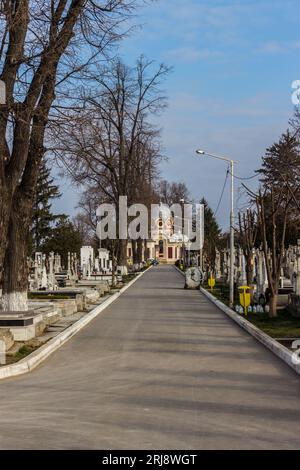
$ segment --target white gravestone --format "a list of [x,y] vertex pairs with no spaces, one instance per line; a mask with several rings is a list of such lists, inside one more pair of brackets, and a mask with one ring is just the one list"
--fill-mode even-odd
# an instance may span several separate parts
[[185,274],[185,289],[199,289],[202,279],[202,274],[199,268],[193,267],[187,270]]
[[89,277],[92,272],[94,265],[94,249],[90,246],[83,246],[80,253],[81,257],[81,261],[80,266],[81,264],[81,270],[83,271],[83,275]]

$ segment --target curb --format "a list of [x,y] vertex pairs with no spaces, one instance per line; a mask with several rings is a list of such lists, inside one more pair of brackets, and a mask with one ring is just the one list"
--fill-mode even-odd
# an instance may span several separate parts
[[[290,367],[300,376],[300,363],[296,364],[293,361],[293,353],[287,348],[279,343],[247,320],[239,315],[230,308],[217,299],[204,288],[200,287],[200,292],[205,295],[208,299],[242,328],[267,348],[274,354],[283,361]],[[176,267],[174,268],[184,276],[184,273]]]
[[283,361],[290,367],[300,376],[300,363],[296,365],[293,361],[293,353],[289,349],[282,345],[251,323],[244,318],[239,315],[230,308],[225,305],[211,294],[201,287],[200,291],[213,303],[236,323],[272,352]]
[[30,372],[40,364],[54,352],[63,345],[93,320],[104,310],[118,298],[152,267],[151,267],[139,274],[119,291],[107,299],[71,326],[39,348],[30,354],[25,358],[16,363],[6,366],[0,368],[0,380],[16,376]]
[[185,273],[176,266],[174,264],[173,268],[174,267],[176,271],[178,271],[181,275],[185,277]]

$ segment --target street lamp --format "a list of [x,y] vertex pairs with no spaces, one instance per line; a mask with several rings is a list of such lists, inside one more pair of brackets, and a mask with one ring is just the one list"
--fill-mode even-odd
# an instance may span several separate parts
[[234,303],[234,165],[235,161],[229,158],[216,155],[208,153],[204,150],[198,149],[195,154],[203,156],[206,155],[216,159],[222,160],[230,163],[231,185],[231,201],[230,222],[230,300],[230,306],[232,307]]

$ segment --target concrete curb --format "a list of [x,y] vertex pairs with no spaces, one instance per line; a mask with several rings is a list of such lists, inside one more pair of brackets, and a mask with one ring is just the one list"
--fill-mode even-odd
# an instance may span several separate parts
[[175,270],[179,272],[181,275],[185,277],[185,273],[178,268],[178,267],[174,265]]
[[293,361],[293,353],[287,348],[272,338],[257,327],[239,315],[230,308],[225,305],[211,294],[201,287],[200,290],[203,294],[221,310],[242,328],[245,330],[266,347],[293,369],[300,375],[300,364],[295,364]]
[[153,266],[139,274],[118,292],[114,294],[75,323],[62,332],[32,353],[18,362],[7,366],[0,367],[0,380],[16,376],[30,372],[47,358],[93,320],[111,304],[116,300],[142,276]]
[[[217,299],[204,288],[200,287],[200,292],[204,294],[207,298],[236,323],[262,344],[283,361],[290,367],[300,376],[300,364],[295,364],[293,361],[293,353],[289,349],[282,345],[251,323],[244,318],[239,315],[230,308]],[[184,276],[184,273],[176,267],[175,268],[178,272]]]

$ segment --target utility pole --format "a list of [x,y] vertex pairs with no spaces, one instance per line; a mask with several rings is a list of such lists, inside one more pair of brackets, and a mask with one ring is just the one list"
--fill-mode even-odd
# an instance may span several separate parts
[[233,307],[234,303],[234,259],[235,255],[234,238],[234,161],[230,159],[231,179],[231,201],[230,224],[230,297],[229,301],[230,303],[230,307]]
[[202,156],[206,155],[216,159],[222,160],[230,163],[231,185],[231,198],[230,221],[230,283],[230,294],[229,299],[230,307],[233,307],[234,303],[234,260],[235,256],[234,249],[234,165],[235,161],[229,158],[216,155],[208,153],[206,151],[198,149],[200,150],[196,150],[197,155],[202,155]]

